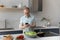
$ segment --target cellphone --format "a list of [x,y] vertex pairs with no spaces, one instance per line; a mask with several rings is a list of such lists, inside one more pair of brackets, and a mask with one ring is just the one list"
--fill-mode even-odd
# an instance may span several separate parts
[[29,23],[24,23],[27,25]]

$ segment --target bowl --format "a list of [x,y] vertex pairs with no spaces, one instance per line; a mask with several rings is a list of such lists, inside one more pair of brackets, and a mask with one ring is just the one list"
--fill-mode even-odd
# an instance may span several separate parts
[[24,32],[25,36],[33,38],[36,38],[37,37],[37,33],[32,31],[28,32],[25,32],[25,34]]

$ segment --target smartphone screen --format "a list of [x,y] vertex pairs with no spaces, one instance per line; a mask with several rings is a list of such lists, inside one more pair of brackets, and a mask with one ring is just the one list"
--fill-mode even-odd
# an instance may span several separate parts
[[24,23],[27,25],[29,23]]

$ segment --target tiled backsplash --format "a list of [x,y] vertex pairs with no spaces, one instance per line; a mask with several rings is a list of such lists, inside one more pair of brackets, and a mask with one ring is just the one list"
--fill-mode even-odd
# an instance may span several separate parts
[[0,29],[3,28],[5,28],[5,19],[0,19]]

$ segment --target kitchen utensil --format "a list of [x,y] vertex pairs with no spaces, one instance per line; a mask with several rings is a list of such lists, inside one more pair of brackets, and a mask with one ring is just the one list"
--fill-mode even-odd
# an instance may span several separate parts
[[44,37],[45,35],[45,33],[43,32],[38,32],[37,35],[39,37]]

